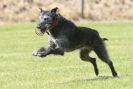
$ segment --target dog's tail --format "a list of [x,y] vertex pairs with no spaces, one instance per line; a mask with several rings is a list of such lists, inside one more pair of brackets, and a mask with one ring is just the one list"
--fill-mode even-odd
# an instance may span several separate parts
[[101,38],[105,41],[108,41],[108,39],[106,38]]

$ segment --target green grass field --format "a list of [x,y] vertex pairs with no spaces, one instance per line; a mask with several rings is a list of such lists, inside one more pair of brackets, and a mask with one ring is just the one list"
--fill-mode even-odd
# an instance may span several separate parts
[[[110,56],[119,75],[119,78],[113,78],[111,74],[111,72],[108,66],[100,60],[97,57],[97,63],[99,68],[100,74],[97,78],[93,70],[93,66],[89,63],[81,61],[79,57],[79,53],[78,50],[73,52],[67,53],[63,57],[61,56],[55,56],[51,55],[44,58],[34,57],[31,55],[32,51],[42,46],[47,44],[47,35],[43,36],[38,36],[34,33],[34,29],[36,25],[31,23],[20,24],[20,23],[16,24],[0,25],[0,89],[133,89],[133,22],[117,22],[113,23],[78,23],[78,25],[94,28],[98,30],[99,31],[101,36],[109,39],[110,40],[106,42],[107,48],[109,51]],[[96,55],[92,52],[92,56],[96,57]]]

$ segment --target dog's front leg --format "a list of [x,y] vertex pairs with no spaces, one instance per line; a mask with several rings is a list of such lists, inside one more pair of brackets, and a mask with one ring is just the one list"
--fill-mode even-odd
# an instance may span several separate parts
[[50,54],[51,54],[51,53],[53,49],[52,47],[46,47],[48,48],[41,47],[40,49],[33,51],[32,55],[34,56],[45,57]]
[[50,48],[52,47],[45,48],[43,47],[39,49],[38,50],[33,52],[33,54],[32,52],[33,56],[45,57],[50,54],[60,55],[64,55],[64,52],[62,48]]
[[62,39],[63,37],[60,39],[56,39],[55,44],[56,45],[54,49],[53,48],[51,54],[58,55],[62,55],[63,57],[65,50],[65,49],[68,45],[68,42],[66,42],[67,40],[66,39]]
[[63,48],[55,48],[54,50],[53,48],[51,54],[60,55],[64,56],[62,55],[64,55],[64,51]]

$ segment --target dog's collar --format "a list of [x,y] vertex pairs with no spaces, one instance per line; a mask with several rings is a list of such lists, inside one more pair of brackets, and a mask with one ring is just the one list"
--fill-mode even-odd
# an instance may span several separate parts
[[46,32],[49,36],[49,31],[47,30],[52,30],[56,29],[56,28],[58,24],[58,20],[57,19],[53,19],[52,24],[53,25],[49,28],[46,28]]
[[58,20],[55,18],[53,18],[52,25],[51,29],[55,29],[56,28],[58,24]]

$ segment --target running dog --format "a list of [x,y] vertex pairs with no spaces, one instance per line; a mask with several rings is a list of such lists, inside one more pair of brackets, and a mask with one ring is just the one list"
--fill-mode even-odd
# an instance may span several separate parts
[[33,56],[45,57],[50,54],[59,55],[64,55],[64,52],[70,52],[74,50],[79,49],[80,51],[80,56],[81,60],[89,62],[93,64],[95,73],[97,76],[99,73],[99,71],[96,62],[96,58],[93,58],[89,56],[90,52],[93,51],[97,54],[97,55],[103,62],[107,63],[111,70],[113,76],[116,77],[118,76],[113,65],[113,64],[108,55],[108,53],[105,46],[104,40],[108,40],[105,38],[101,38],[99,34],[96,30],[89,28],[85,27],[81,27],[77,26],[72,22],[69,20],[65,19],[62,15],[58,13],[58,7],[51,9],[53,10],[46,11],[42,9],[40,9],[39,22],[37,26],[38,29],[36,33],[39,34],[43,34],[46,32],[48,35],[49,36],[48,41],[48,46],[46,47],[42,47],[37,50],[33,52]]

